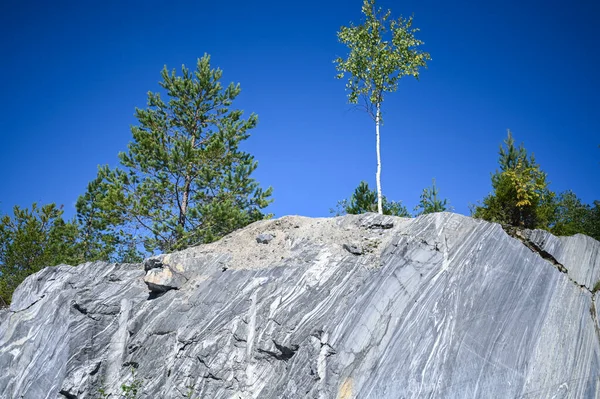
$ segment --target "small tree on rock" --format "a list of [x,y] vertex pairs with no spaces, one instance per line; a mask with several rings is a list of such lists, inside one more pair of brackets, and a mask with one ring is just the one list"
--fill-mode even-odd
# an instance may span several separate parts
[[443,200],[439,198],[439,192],[436,186],[435,179],[432,179],[432,186],[424,189],[421,195],[419,203],[415,209],[416,215],[419,216],[419,215],[445,211],[450,210],[447,199],[443,199]]
[[525,149],[522,144],[518,147],[515,146],[513,137],[509,129],[507,138],[504,142],[507,148],[500,146],[499,171],[492,175],[492,187],[494,191],[485,198],[482,205],[476,207],[472,216],[498,223],[527,228],[548,228],[554,214],[554,193],[549,190],[546,175],[535,161],[533,154],[528,157]]
[[382,123],[381,108],[384,98],[384,93],[397,91],[399,79],[405,76],[412,76],[418,79],[420,67],[426,67],[426,61],[431,59],[429,53],[417,50],[424,43],[413,36],[420,30],[412,27],[413,17],[405,19],[401,17],[397,20],[390,19],[390,10],[384,13],[375,7],[375,0],[364,0],[362,10],[365,17],[364,23],[358,26],[342,27],[338,33],[338,40],[349,47],[349,53],[346,59],[338,57],[334,62],[339,73],[336,77],[340,79],[347,73],[351,75],[346,87],[349,91],[348,99],[351,104],[357,104],[360,99],[364,102],[365,109],[375,122],[376,128],[376,139],[377,167],[376,178],[378,201],[378,212],[383,214],[383,202],[381,184],[380,125]]
[[169,99],[165,102],[159,93],[148,92],[148,109],[135,109],[139,125],[132,127],[133,140],[128,146],[128,151],[118,154],[122,167],[112,170],[106,166],[99,169],[99,178],[104,186],[102,204],[105,213],[118,216],[120,228],[133,235],[142,236],[145,249],[150,252],[156,250],[167,252],[202,243],[213,241],[234,230],[266,216],[260,211],[270,203],[271,188],[263,191],[251,176],[258,164],[251,155],[240,150],[240,143],[249,137],[249,131],[256,126],[258,119],[254,113],[246,119],[242,118],[243,111],[230,109],[234,99],[240,94],[240,86],[232,83],[224,88],[220,82],[222,70],[210,68],[210,56],[204,55],[197,63],[196,71],[191,71],[183,65],[181,77],[163,68],[161,84]]
[[[377,211],[377,192],[370,189],[368,185],[365,181],[361,181],[359,185],[349,199],[339,200],[336,209],[332,209],[329,211],[337,216],[347,214],[360,214]],[[410,217],[407,208],[399,201],[388,201],[385,196],[382,198],[383,214],[404,217]]]

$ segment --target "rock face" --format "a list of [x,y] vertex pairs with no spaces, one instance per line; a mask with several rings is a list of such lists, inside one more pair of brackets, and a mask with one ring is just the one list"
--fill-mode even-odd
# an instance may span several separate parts
[[[119,398],[127,387],[139,386],[138,398],[550,398],[600,398],[600,336],[598,295],[591,292],[600,275],[600,243],[583,236],[556,238],[544,232],[527,231],[513,239],[500,226],[450,213],[437,213],[407,220],[370,214],[326,219],[290,217],[256,223],[218,242],[151,259],[142,264],[89,263],[75,267],[63,266],[48,268],[28,278],[16,291],[10,310],[0,311],[0,394],[4,398]],[[260,241],[270,235],[267,245]]]

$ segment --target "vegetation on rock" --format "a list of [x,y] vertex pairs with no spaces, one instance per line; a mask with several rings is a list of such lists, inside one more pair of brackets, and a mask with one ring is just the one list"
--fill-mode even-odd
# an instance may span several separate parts
[[570,190],[557,194],[550,190],[546,174],[535,161],[533,154],[529,156],[522,144],[516,148],[514,139],[509,129],[507,138],[500,147],[499,158],[500,168],[491,177],[493,192],[484,198],[483,203],[473,209],[472,216],[486,220],[520,228],[539,229],[547,230],[556,235],[570,235],[581,233],[600,240],[600,201],[594,201],[593,207],[584,203]]
[[[371,212],[377,212],[377,192],[370,189],[367,182],[361,181],[350,198],[338,201],[335,208],[330,208],[330,213],[334,214],[337,216],[348,214],[361,214]],[[415,216],[437,212],[441,212],[450,210],[447,199],[440,199],[438,189],[433,178],[432,186],[423,190],[419,204],[415,209]],[[411,217],[411,215],[406,207],[399,201],[389,201],[384,195],[382,198],[383,214],[404,217]]]
[[62,218],[62,210],[53,203],[39,208],[35,203],[30,209],[14,208],[14,216],[3,216],[0,225],[0,306],[9,305],[14,290],[26,277],[44,267],[65,263],[74,265],[87,261],[139,262],[144,256],[157,251],[168,252],[215,240],[250,223],[270,216],[261,212],[271,201],[272,188],[263,190],[251,176],[258,166],[251,154],[240,150],[240,143],[249,138],[249,131],[256,126],[258,119],[255,113],[243,119],[243,111],[230,108],[240,92],[240,86],[232,83],[225,87],[220,84],[222,70],[210,68],[210,56],[205,55],[198,60],[196,71],[191,71],[183,65],[181,77],[164,67],[160,84],[169,100],[163,100],[160,93],[148,92],[148,109],[135,109],[139,125],[132,127],[133,140],[128,147],[128,151],[119,154],[121,168],[100,167],[97,177],[88,184],[87,191],[77,199],[75,219],[66,223]]
[[100,210],[98,221],[101,230],[118,231],[131,242],[136,238],[147,252],[168,252],[215,240],[234,230],[265,217],[261,210],[269,204],[272,189],[263,190],[251,176],[258,164],[249,153],[240,150],[239,144],[249,137],[249,131],[256,126],[258,119],[254,113],[246,119],[242,118],[243,111],[230,108],[241,90],[238,83],[222,87],[220,81],[223,71],[211,68],[209,55],[204,55],[197,63],[196,71],[191,71],[183,65],[181,77],[164,67],[160,84],[168,96],[168,101],[163,100],[160,93],[148,92],[148,109],[135,109],[139,125],[132,127],[133,140],[128,146],[128,151],[119,154],[122,168],[101,167],[98,174],[98,184],[101,197],[95,205]]
[[339,57],[334,60],[338,73],[337,78],[342,79],[347,72],[350,76],[346,87],[349,92],[348,99],[351,104],[357,104],[361,99],[367,113],[372,117],[376,125],[376,141],[377,163],[376,181],[377,187],[377,209],[380,214],[384,213],[381,179],[380,130],[382,120],[381,107],[384,100],[384,93],[396,91],[401,78],[405,76],[412,76],[418,80],[420,68],[426,66],[426,62],[431,59],[429,53],[421,51],[417,48],[424,43],[415,38],[415,34],[420,30],[412,27],[413,18],[390,19],[391,10],[384,13],[375,6],[375,0],[364,0],[362,10],[365,17],[364,24],[356,26],[352,24],[348,27],[342,27],[338,33],[338,40],[349,48],[349,53],[346,59]]
[[503,224],[526,228],[543,228],[548,225],[551,216],[554,193],[549,190],[546,175],[535,161],[533,154],[529,156],[522,144],[517,148],[509,129],[507,138],[504,142],[505,147],[500,146],[499,159],[500,170],[496,171],[492,176],[492,184],[493,192],[483,199],[483,204],[476,207],[473,216],[482,219]]
[[[338,201],[335,209],[330,209],[330,212],[338,216],[346,214],[361,214],[371,212],[377,212],[378,202],[377,192],[375,190],[371,190],[365,181],[361,181],[349,199],[345,199]],[[404,217],[411,217],[406,207],[399,201],[388,201],[384,195],[382,198],[382,204],[383,214]]]
[[[65,263],[76,265],[85,261],[138,262],[145,256],[157,252],[169,252],[216,240],[255,221],[270,217],[262,212],[271,201],[272,188],[263,190],[252,176],[258,165],[252,155],[241,150],[240,146],[259,121],[255,113],[243,118],[243,111],[233,108],[233,103],[241,91],[239,84],[221,85],[222,70],[211,68],[209,55],[205,54],[197,63],[194,71],[182,66],[181,75],[164,67],[161,73],[161,93],[149,91],[147,108],[134,111],[139,124],[131,128],[133,138],[126,151],[119,154],[120,167],[101,166],[96,177],[76,202],[77,217],[70,221],[64,221],[62,207],[50,204],[39,207],[35,202],[30,208],[15,207],[12,215],[4,215],[0,221],[0,307],[10,304],[13,291],[29,275],[45,267]],[[418,79],[420,70],[432,57],[418,48],[424,43],[414,36],[419,30],[412,27],[412,18],[390,19],[390,13],[376,7],[375,0],[363,0],[364,23],[340,28],[337,39],[349,49],[348,57],[334,59],[339,79],[348,74],[348,101],[353,104],[361,103],[375,122],[377,158],[376,190],[371,190],[363,180],[348,199],[341,200],[331,212],[337,215],[372,212],[403,217],[411,216],[401,201],[390,201],[382,194],[380,141],[381,109],[385,93],[396,91],[401,77],[412,76]],[[518,146],[509,130],[508,135],[499,152],[499,169],[491,175],[492,192],[472,209],[472,216],[516,228],[545,229],[557,235],[570,235],[581,233],[600,240],[600,200],[587,205],[570,190],[557,194],[550,190],[546,174],[522,144]],[[431,187],[424,188],[414,215],[451,210],[446,199],[441,199],[434,179]]]
[[434,179],[432,179],[432,186],[424,189],[421,195],[419,203],[415,209],[416,215],[417,216],[425,214],[448,211],[452,208],[448,204],[447,199],[442,199],[438,198],[439,192]]
[[0,307],[10,304],[13,292],[17,287],[27,276],[36,272],[47,266],[54,266],[62,263],[77,264],[83,261],[78,240],[78,229],[75,222],[65,222],[62,217],[63,210],[54,204],[48,204],[40,207],[35,203],[29,208],[14,207],[12,216],[4,215],[0,221]]

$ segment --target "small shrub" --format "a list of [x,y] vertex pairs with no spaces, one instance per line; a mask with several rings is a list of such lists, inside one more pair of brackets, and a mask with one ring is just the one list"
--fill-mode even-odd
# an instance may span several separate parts
[[132,380],[130,384],[122,384],[121,389],[123,393],[122,395],[127,399],[137,399],[139,393],[141,389],[142,381],[136,378],[135,370],[132,366],[131,370],[132,376]]

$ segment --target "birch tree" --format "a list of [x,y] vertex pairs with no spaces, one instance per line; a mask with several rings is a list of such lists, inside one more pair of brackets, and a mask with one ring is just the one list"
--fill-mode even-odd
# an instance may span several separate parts
[[339,73],[336,77],[342,80],[346,73],[350,75],[346,88],[349,92],[348,99],[351,104],[361,103],[375,122],[376,130],[376,142],[377,164],[376,180],[378,199],[378,213],[383,214],[381,179],[380,129],[382,122],[381,106],[384,100],[384,93],[396,91],[401,78],[405,76],[412,76],[418,79],[420,67],[426,67],[426,62],[431,59],[430,54],[417,49],[424,43],[415,38],[415,34],[420,30],[412,27],[413,17],[406,19],[402,17],[396,20],[390,18],[391,10],[384,12],[375,6],[375,0],[364,0],[362,11],[365,19],[361,25],[342,27],[338,33],[338,38],[341,43],[347,45],[349,52],[347,58],[338,57],[334,62]]

